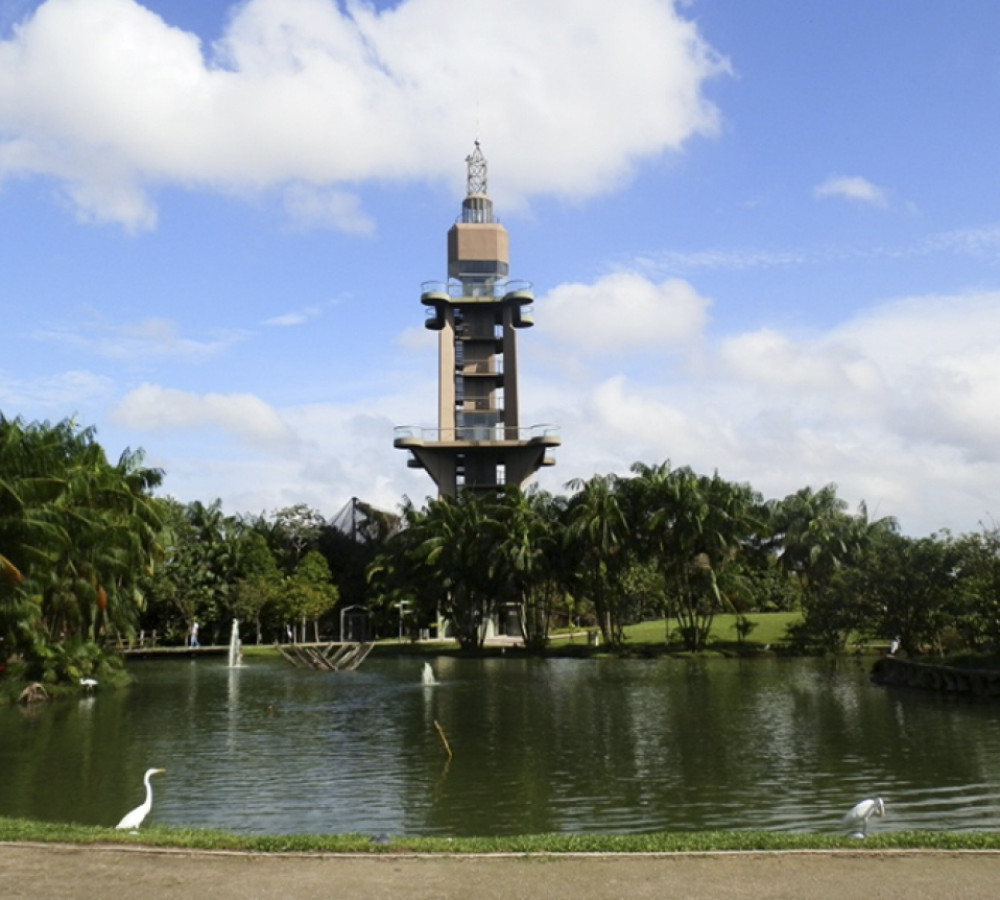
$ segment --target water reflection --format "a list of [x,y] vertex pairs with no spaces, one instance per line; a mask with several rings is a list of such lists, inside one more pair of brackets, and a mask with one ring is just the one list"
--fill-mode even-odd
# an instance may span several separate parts
[[[1000,717],[994,707],[918,693],[896,693],[870,685],[865,666],[854,661],[752,660],[602,661],[440,658],[434,662],[435,686],[424,685],[421,664],[410,660],[368,660],[358,672],[337,674],[294,669],[281,662],[247,662],[237,669],[213,660],[136,664],[137,685],[72,702],[0,710],[0,815],[112,825],[137,802],[145,769],[164,766],[150,822],[262,833],[512,834],[530,832],[617,832],[757,828],[834,833],[844,812],[863,796],[885,796],[888,813],[872,827],[876,832],[912,829],[1000,830]],[[455,756],[450,763],[435,724],[439,724]]]

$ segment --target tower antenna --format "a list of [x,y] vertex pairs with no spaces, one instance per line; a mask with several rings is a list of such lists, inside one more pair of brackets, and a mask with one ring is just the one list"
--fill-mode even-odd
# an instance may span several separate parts
[[487,195],[487,162],[482,153],[478,139],[476,139],[473,153],[466,157],[467,169],[467,196]]

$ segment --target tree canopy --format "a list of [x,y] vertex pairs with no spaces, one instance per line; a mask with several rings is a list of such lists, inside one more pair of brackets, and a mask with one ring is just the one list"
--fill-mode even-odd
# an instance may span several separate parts
[[652,617],[669,622],[665,640],[696,652],[705,648],[715,615],[732,611],[742,618],[741,640],[751,627],[744,615],[755,610],[799,609],[802,621],[790,635],[791,645],[807,652],[843,650],[849,640],[896,637],[907,654],[1000,648],[1000,527],[984,526],[979,534],[906,538],[891,518],[870,519],[864,503],[852,512],[831,483],[766,501],[752,486],[665,463],[635,463],[627,474],[609,474],[568,482],[566,495],[510,487],[482,495],[470,491],[417,506],[405,498],[397,515],[354,499],[329,521],[305,502],[259,515],[227,515],[219,500],[184,502],[154,495],[164,473],[145,466],[142,452],[127,449],[111,462],[91,429],[71,421],[32,423],[0,417],[0,662],[16,661],[31,677],[48,680],[81,678],[115,664],[112,649],[155,634],[160,641],[182,643],[197,620],[204,641],[224,642],[234,617],[259,641],[339,637],[338,611],[366,609],[371,632],[387,636],[446,627],[463,647],[478,648],[493,628],[521,635],[527,648],[544,649],[555,626],[592,628],[612,647],[623,645],[626,625]]

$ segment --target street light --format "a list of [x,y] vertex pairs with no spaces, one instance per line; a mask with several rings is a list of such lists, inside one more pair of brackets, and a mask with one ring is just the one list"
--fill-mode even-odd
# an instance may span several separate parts
[[402,600],[396,603],[399,610],[399,617],[398,640],[401,644],[403,633],[403,616],[409,611],[410,601]]

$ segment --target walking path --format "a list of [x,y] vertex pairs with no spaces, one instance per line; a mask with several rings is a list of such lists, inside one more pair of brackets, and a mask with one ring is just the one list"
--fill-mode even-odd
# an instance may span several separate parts
[[239,900],[344,897],[353,900],[501,900],[751,900],[841,900],[854,896],[868,900],[934,900],[953,896],[968,900],[994,900],[1000,892],[1000,852],[852,851],[702,854],[513,856],[273,855],[165,850],[135,847],[14,844],[0,844],[0,868],[4,897],[16,900],[108,900],[119,896],[148,900]]

